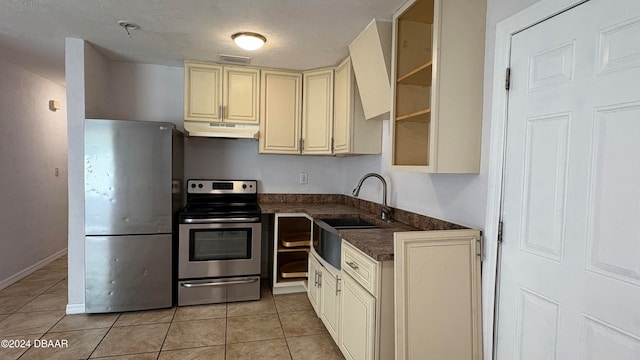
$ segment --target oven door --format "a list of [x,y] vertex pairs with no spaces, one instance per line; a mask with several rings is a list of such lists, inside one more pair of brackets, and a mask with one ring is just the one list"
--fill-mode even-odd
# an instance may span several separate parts
[[261,244],[261,223],[220,223],[198,224],[179,224],[179,254],[178,263],[180,279],[189,279],[251,275],[260,274]]

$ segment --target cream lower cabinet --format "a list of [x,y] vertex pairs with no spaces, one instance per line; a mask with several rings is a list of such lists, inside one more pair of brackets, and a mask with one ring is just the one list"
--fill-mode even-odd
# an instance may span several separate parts
[[274,295],[297,292],[305,292],[308,280],[308,254],[310,250],[311,240],[312,219],[305,214],[301,213],[279,213],[275,215],[274,222],[273,274],[272,291]]
[[374,359],[375,347],[376,299],[373,295],[368,292],[350,276],[346,275],[343,279],[342,296],[341,300],[342,306],[342,326],[340,334],[339,346],[346,358],[350,360],[363,359]]
[[450,230],[440,231],[404,232],[395,234],[395,279],[396,287],[395,298],[397,323],[396,330],[396,342],[397,346],[395,359],[400,360],[419,359],[482,360],[480,268],[481,259],[480,232],[476,230]]
[[340,308],[341,286],[340,271],[327,264],[323,264],[323,261],[318,259],[315,253],[311,252],[309,256],[309,277],[307,290],[309,299],[315,311],[336,343],[338,342],[339,336],[339,326],[341,310]]
[[339,338],[338,345],[347,360],[385,360],[394,358],[394,322],[393,289],[394,285],[393,268],[393,261],[376,261],[343,240],[342,247],[341,273],[342,281],[340,304]]
[[322,274],[322,266],[319,262],[314,254],[310,253],[309,257],[308,274],[309,275],[308,279],[307,294],[310,302],[316,314],[320,317],[321,286]]
[[340,316],[341,312],[340,306],[341,290],[341,286],[340,271],[326,267],[323,267],[322,276],[321,296],[320,305],[320,317],[328,331],[335,341],[338,341]]

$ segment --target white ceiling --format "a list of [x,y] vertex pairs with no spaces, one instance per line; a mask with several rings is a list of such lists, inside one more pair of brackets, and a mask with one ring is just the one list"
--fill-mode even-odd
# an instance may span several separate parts
[[[252,57],[251,65],[269,67],[303,70],[335,65],[348,55],[348,45],[373,18],[391,19],[393,13],[405,0],[93,0],[1,0],[0,9],[0,57],[64,85],[64,38],[68,37],[85,39],[93,44],[109,59],[143,63],[181,66],[184,59],[216,61],[220,53]],[[229,36],[240,31],[259,32],[269,39],[262,49],[251,52],[236,47]],[[129,38],[123,28],[117,25],[117,20],[127,20],[140,26]]]

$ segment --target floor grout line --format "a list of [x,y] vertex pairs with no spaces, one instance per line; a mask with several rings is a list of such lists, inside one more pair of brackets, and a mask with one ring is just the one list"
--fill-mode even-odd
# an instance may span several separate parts
[[[275,311],[282,334],[288,355],[290,360],[294,358],[291,349],[289,341],[295,338],[314,337],[322,333],[287,336],[284,326],[282,316],[285,314],[301,312],[313,312],[313,308],[307,309],[295,308],[298,304],[293,304],[294,310],[289,311],[278,307],[278,301],[270,288],[266,288],[267,292],[261,289],[261,299],[268,297]],[[60,333],[75,332],[80,332],[99,329],[106,330],[104,334],[93,348],[86,359],[100,359],[90,357],[95,355],[97,350],[104,342],[106,338],[114,329],[119,328],[116,324],[122,317],[124,313],[119,313],[112,323],[108,326],[94,328],[80,329],[69,329],[62,331],[50,332],[68,316],[74,316],[65,314],[46,330],[38,339],[42,339],[48,336],[55,336]],[[17,294],[10,297],[29,297],[28,302],[10,313],[5,315],[10,316],[19,313],[20,310],[64,281],[68,282],[68,277],[47,285],[44,291],[34,295],[25,295]],[[228,344],[229,336],[229,305],[224,303],[224,342],[222,345],[223,359],[229,359],[228,346],[233,344]],[[177,318],[179,307],[173,306],[174,310],[168,323],[168,327],[155,357],[156,360],[160,359],[164,347],[169,337],[169,333],[173,324],[180,322]],[[168,349],[167,351],[174,351],[204,348],[208,348],[215,345],[203,345],[201,346],[195,346],[183,349]],[[257,343],[265,341],[276,341],[281,338],[275,339],[268,339],[244,341],[238,343]],[[180,321],[187,322],[214,319],[220,319],[223,317],[215,317],[203,319],[195,318]],[[146,324],[130,324],[126,327],[161,324],[167,324],[167,322],[155,322]],[[121,356],[127,356],[143,354],[147,354],[151,355],[154,351],[150,351],[132,354],[124,354]],[[22,313],[33,313],[54,311],[56,310],[41,310],[37,311],[30,311]],[[34,347],[31,347],[23,353],[19,355],[18,359],[23,359],[26,353]],[[247,316],[275,314],[270,312],[266,313],[247,314]],[[280,305],[286,308],[291,306]],[[114,355],[105,355],[108,357]]]

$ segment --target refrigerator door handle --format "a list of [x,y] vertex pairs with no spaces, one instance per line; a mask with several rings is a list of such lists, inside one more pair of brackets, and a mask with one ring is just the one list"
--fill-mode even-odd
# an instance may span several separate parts
[[201,282],[187,282],[179,284],[183,287],[188,288],[204,287],[215,286],[221,286],[242,284],[253,283],[259,280],[259,277],[252,277],[250,278],[234,278],[218,280]]

